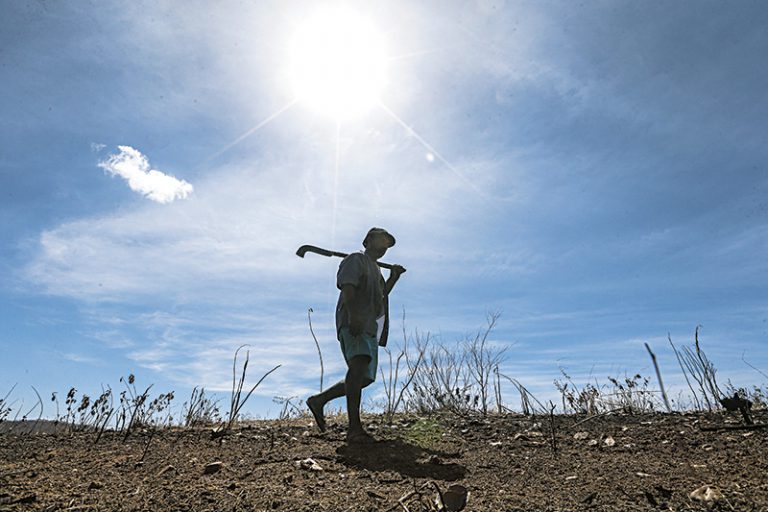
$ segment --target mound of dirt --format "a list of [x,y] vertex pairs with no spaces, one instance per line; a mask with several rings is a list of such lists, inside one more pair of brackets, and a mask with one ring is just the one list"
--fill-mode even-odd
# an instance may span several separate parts
[[[219,437],[200,429],[171,429],[137,432],[124,441],[120,433],[106,432],[97,444],[95,432],[39,434],[0,433],[0,511],[98,510],[103,511],[176,510],[215,511],[318,511],[437,510],[436,497],[454,483],[470,491],[465,510],[473,511],[768,510],[768,428],[741,429],[737,415],[657,414],[636,416],[608,415],[589,419],[575,416],[556,416],[552,426],[548,417],[497,416],[460,418],[444,415],[425,417],[403,415],[387,426],[381,417],[366,417],[368,428],[379,442],[362,446],[345,445],[344,417],[332,419],[327,433],[319,434],[309,418],[251,423]],[[764,425],[768,419],[758,411],[754,421]]]

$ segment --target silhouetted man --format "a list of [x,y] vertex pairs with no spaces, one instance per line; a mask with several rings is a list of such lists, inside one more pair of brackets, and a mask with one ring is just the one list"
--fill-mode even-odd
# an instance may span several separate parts
[[337,335],[348,369],[345,379],[322,392],[307,399],[307,404],[315,419],[320,430],[324,432],[326,427],[323,409],[326,403],[342,396],[346,396],[349,421],[347,444],[372,443],[374,439],[364,431],[360,418],[360,408],[362,389],[375,381],[378,361],[378,345],[385,345],[388,331],[387,297],[405,269],[395,264],[386,283],[376,262],[395,244],[395,238],[383,228],[371,228],[363,241],[364,251],[351,254],[342,260],[337,273],[337,286],[340,291],[336,312]]

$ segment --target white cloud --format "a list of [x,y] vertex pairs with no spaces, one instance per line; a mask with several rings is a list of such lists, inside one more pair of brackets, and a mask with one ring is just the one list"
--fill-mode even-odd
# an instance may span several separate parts
[[107,160],[99,163],[99,167],[113,175],[117,175],[125,179],[131,189],[154,201],[161,203],[169,203],[177,199],[185,199],[193,192],[193,186],[189,183],[154,169],[150,169],[149,161],[141,152],[129,146],[117,146],[121,153],[110,155]]

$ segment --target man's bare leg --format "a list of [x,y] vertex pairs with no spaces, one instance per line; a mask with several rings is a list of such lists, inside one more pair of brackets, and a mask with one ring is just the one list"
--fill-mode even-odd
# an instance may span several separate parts
[[320,431],[323,432],[326,430],[326,424],[324,416],[324,407],[326,403],[334,399],[339,398],[345,395],[345,381],[340,381],[324,391],[316,395],[310,396],[306,402],[309,409],[313,415]]
[[345,381],[345,387],[347,402],[347,409],[349,421],[349,427],[347,437],[348,442],[362,443],[372,441],[372,439],[363,429],[360,417],[360,412],[361,394],[370,357],[366,356],[355,356],[348,361],[348,370]]

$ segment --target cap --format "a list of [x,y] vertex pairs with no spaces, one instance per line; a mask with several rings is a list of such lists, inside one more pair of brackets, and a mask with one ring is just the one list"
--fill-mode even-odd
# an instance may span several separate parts
[[372,227],[368,232],[363,242],[363,246],[367,248],[367,242],[371,236],[379,235],[383,235],[387,237],[389,241],[389,247],[394,246],[396,242],[395,237],[389,233],[389,232],[382,228],[376,227]]

